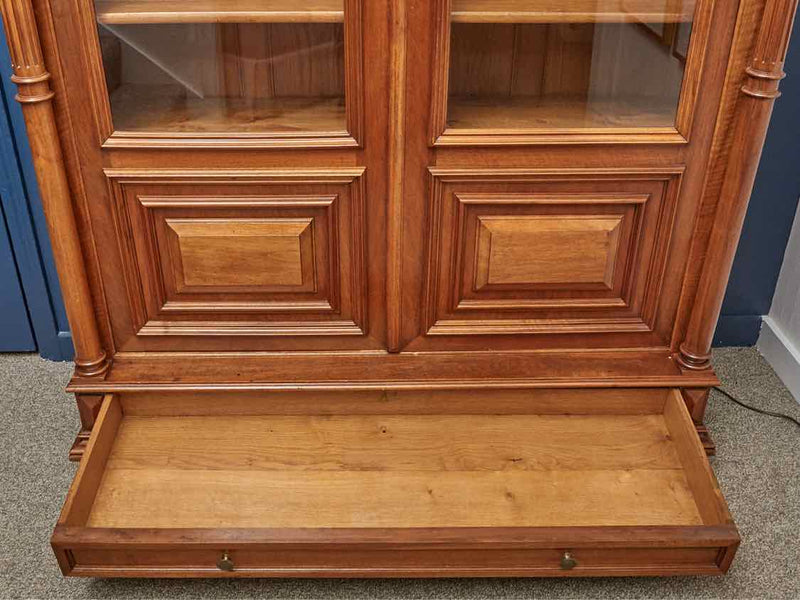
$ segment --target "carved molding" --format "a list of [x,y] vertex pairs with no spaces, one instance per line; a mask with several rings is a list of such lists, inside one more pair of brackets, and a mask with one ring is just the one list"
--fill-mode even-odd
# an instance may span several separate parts
[[[366,292],[363,169],[226,171],[107,170],[129,302],[136,337],[189,336],[365,336],[368,298]],[[278,251],[281,233],[274,228],[291,226],[298,230],[286,239],[295,246],[299,282],[261,280],[269,271],[236,274],[240,279],[215,278],[201,266],[204,261],[212,261],[225,270],[225,261],[245,259],[225,255],[224,244],[235,244],[236,236],[260,231],[259,242],[239,249],[252,254],[250,260],[260,264],[259,252]],[[182,248],[191,235],[199,235],[200,228],[217,241]],[[198,253],[193,259],[186,251]]]
[[752,60],[745,71],[747,78],[742,88],[743,93],[753,98],[771,100],[778,98],[782,94],[779,90],[780,81],[787,76],[783,69],[793,22],[793,16],[797,10],[798,0],[768,0],[761,21],[761,27],[754,48]]
[[681,352],[676,356],[676,360],[681,367],[690,370],[703,370],[710,369],[711,365],[711,352],[699,355],[692,354],[685,347],[681,346]]
[[[678,166],[666,169],[639,172],[608,170],[467,170],[431,168],[431,206],[426,284],[423,306],[427,336],[522,335],[576,333],[653,333],[682,168]],[[597,265],[589,255],[564,253],[564,270],[556,280],[548,280],[540,274],[555,269],[545,263],[559,259],[554,255],[546,256],[546,248],[569,244],[575,233],[582,235],[584,243],[591,232]],[[561,240],[546,242],[529,264],[499,265],[515,259],[508,252],[525,246],[526,227],[539,227],[540,235],[560,236]],[[480,228],[488,222],[506,225],[508,239],[492,248],[492,242]],[[488,272],[495,266],[507,274],[494,281]],[[508,256],[492,261],[492,253],[505,251]],[[588,181],[597,186],[590,193],[583,188]],[[579,273],[589,267],[591,277]],[[511,275],[512,268],[524,272]]]

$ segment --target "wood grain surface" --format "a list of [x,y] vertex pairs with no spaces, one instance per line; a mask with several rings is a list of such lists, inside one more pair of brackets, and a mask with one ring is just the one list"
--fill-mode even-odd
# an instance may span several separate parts
[[343,0],[193,0],[189,2],[178,0],[96,0],[95,5],[98,22],[110,25],[128,24],[185,23],[247,23],[270,22],[342,22],[344,18]]

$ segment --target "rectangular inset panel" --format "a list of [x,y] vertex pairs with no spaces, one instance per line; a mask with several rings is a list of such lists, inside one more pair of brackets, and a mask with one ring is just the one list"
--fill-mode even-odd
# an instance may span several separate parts
[[665,264],[680,167],[660,173],[618,174],[583,172],[551,174],[523,171],[514,174],[434,169],[428,285],[425,300],[428,335],[468,335],[651,332]]
[[115,209],[136,338],[172,336],[251,336],[362,335],[366,304],[366,285],[364,265],[364,229],[360,169],[319,172],[239,173],[232,177],[205,172],[200,180],[191,173],[125,171],[109,173],[115,193]]
[[537,284],[602,283],[611,288],[622,217],[587,216],[583,217],[540,216],[536,217],[478,217],[478,247],[476,255],[476,290],[489,284]]
[[228,219],[209,220],[167,219],[166,225],[175,235],[182,274],[182,283],[186,286],[247,286],[270,287],[301,287],[305,279],[313,275],[313,219],[262,219],[258,220]]

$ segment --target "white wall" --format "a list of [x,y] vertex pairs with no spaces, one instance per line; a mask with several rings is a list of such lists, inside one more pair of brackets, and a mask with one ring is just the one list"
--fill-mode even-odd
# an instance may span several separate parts
[[800,209],[796,217],[786,252],[771,310],[768,316],[764,318],[764,325],[758,341],[758,348],[800,403]]

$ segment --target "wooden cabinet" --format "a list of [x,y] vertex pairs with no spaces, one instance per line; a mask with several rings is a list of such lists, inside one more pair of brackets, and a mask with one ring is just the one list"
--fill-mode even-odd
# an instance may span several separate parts
[[95,0],[2,0],[3,14],[76,348],[75,393],[83,427],[69,455],[82,461],[52,540],[64,574],[96,576],[474,576],[712,574],[727,571],[740,540],[704,455],[714,449],[702,421],[709,388],[716,384],[709,348],[782,69],[796,0],[430,0]]

